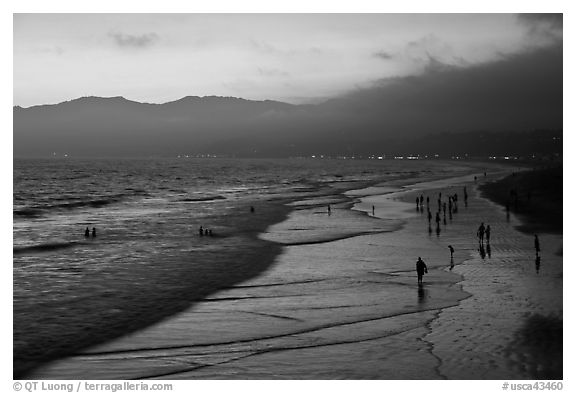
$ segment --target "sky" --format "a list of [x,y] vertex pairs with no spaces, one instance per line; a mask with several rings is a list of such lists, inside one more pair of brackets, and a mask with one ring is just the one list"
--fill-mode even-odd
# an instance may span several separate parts
[[501,61],[515,55],[557,44],[562,41],[562,18],[554,15],[480,14],[13,14],[13,103],[23,107],[56,103],[85,96],[120,96],[140,102],[164,103],[188,96],[231,96],[257,100],[272,99],[296,104],[316,103],[378,85],[381,81],[423,74],[436,65],[465,68]]

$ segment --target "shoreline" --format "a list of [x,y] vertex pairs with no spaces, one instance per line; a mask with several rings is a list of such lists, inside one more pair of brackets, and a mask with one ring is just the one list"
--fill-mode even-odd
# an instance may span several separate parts
[[[211,241],[227,243],[228,257],[222,255],[222,250],[195,252],[192,261],[211,260],[211,266],[195,263],[191,271],[187,271],[185,277],[173,277],[174,280],[187,280],[187,284],[180,285],[176,283],[173,288],[163,292],[164,296],[151,304],[146,297],[135,305],[129,298],[121,298],[104,316],[108,322],[104,325],[83,326],[75,321],[82,317],[71,310],[65,315],[67,326],[66,332],[59,328],[61,320],[51,321],[48,308],[46,316],[19,311],[18,305],[14,305],[14,326],[26,326],[20,330],[14,330],[13,375],[15,379],[29,378],[37,368],[95,346],[124,337],[150,327],[192,307],[212,295],[258,276],[274,264],[286,245],[260,238],[270,226],[285,221],[291,212],[299,208],[291,204],[302,200],[302,196],[295,190],[294,195],[259,199],[256,214],[249,213],[249,202],[236,207],[234,216],[242,218],[234,220],[234,227],[219,232]],[[319,183],[309,187],[307,198],[342,197],[340,188],[328,189],[325,184]],[[372,184],[372,180],[341,182],[345,189],[359,185]],[[39,320],[44,320],[43,330],[27,335],[29,327],[37,325]],[[229,224],[224,216],[212,222],[217,228],[227,228]],[[193,230],[190,235],[193,242],[199,241],[196,234]],[[126,280],[131,280],[130,273],[126,272]],[[164,260],[163,264],[169,265],[174,262]],[[161,272],[168,273],[164,267],[159,267]],[[215,269],[215,264],[223,266]],[[154,300],[154,295],[150,294],[150,299]],[[89,307],[76,302],[81,307]],[[85,300],[92,301],[89,295]],[[96,302],[96,308],[102,306]],[[54,343],[47,347],[45,343]]]
[[[337,186],[331,193],[316,195],[312,198],[330,197],[331,198],[337,195],[342,194],[342,191],[358,189],[357,187],[359,184],[355,182],[350,183],[342,189],[338,189]],[[361,184],[362,188],[366,188],[381,183],[381,181],[366,182],[366,181]],[[408,183],[414,182],[414,178],[408,179],[403,178],[398,180],[397,182],[410,184]],[[277,246],[282,249],[286,250],[287,244],[278,244]],[[287,212],[294,212],[299,209],[296,207],[292,207],[292,209],[288,209]],[[260,271],[254,276],[256,277],[264,273],[266,269]],[[217,299],[204,298],[209,302],[212,302]],[[193,304],[189,304],[189,308],[197,308],[193,305],[198,303]],[[446,177],[441,175],[436,178],[443,179]],[[342,203],[350,205],[350,198],[347,202]],[[273,261],[269,266],[275,265],[276,261]],[[310,211],[310,206],[306,206],[306,210]],[[211,292],[213,293],[219,291],[216,289]],[[349,187],[352,183],[355,187]],[[320,204],[318,206],[322,207],[324,205]],[[225,289],[226,287],[225,285],[221,286]],[[122,336],[126,336],[125,332]],[[338,186],[343,186],[340,183]],[[310,196],[305,197],[307,198],[311,198]],[[332,240],[337,242],[337,239]],[[246,279],[240,280],[245,281]],[[140,328],[136,330],[141,330]],[[286,200],[283,201],[286,203]],[[199,299],[200,301],[203,299]],[[301,246],[296,246],[299,247]]]
[[[260,239],[258,235],[276,222],[282,222],[291,211],[282,203],[261,203],[258,215],[244,214],[244,218],[239,223],[238,227],[244,230],[232,236],[225,233],[225,237],[217,236],[212,241],[236,242],[238,248],[245,251],[238,253],[233,249],[231,257],[210,256],[210,251],[202,252],[195,256],[195,260],[207,258],[214,263],[226,262],[226,267],[232,274],[222,275],[212,266],[194,265],[193,271],[188,272],[187,277],[178,277],[187,280],[187,284],[173,287],[158,301],[152,304],[146,301],[136,304],[122,298],[112,311],[119,308],[125,310],[121,313],[113,312],[105,316],[109,322],[105,325],[93,325],[87,329],[73,324],[68,326],[70,332],[58,332],[57,327],[45,326],[40,335],[34,337],[34,341],[25,343],[28,348],[18,349],[17,344],[19,337],[15,329],[14,340],[14,360],[13,373],[15,379],[24,379],[46,363],[70,356],[84,349],[122,337],[158,323],[189,308],[193,304],[222,289],[256,276],[273,263],[282,250],[282,246]],[[44,349],[38,354],[33,347],[44,348],[47,341],[54,341],[55,345]],[[15,326],[21,313],[14,312]],[[126,307],[122,305],[124,301],[129,302]],[[32,315],[33,319],[38,319],[39,315]],[[65,345],[57,344],[63,340]],[[197,235],[191,234],[192,240]],[[246,206],[242,210],[248,211]]]

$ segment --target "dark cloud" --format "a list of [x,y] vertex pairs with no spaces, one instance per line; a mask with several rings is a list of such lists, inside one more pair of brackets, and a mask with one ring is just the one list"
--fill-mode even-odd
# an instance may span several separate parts
[[518,21],[528,29],[528,37],[532,40],[538,40],[534,43],[540,43],[547,44],[551,42],[558,42],[562,41],[563,33],[563,14],[558,14],[549,13],[545,14],[518,14]]
[[391,53],[383,51],[378,51],[373,54],[374,57],[379,58],[385,60],[390,60],[394,58],[394,54],[393,56]]
[[427,66],[421,75],[383,79],[370,88],[358,90],[323,104],[324,114],[341,128],[348,126],[366,133],[371,138],[376,138],[380,135],[418,134],[443,131],[490,130],[521,130],[541,128],[562,128],[563,89],[562,62],[563,54],[561,45],[555,45],[501,58],[497,61],[467,67],[444,64],[434,57],[429,57]]
[[155,33],[150,33],[139,35],[134,35],[116,32],[110,33],[109,34],[113,39],[116,44],[122,47],[143,48],[147,47],[153,44],[160,37]]
[[532,26],[536,25],[540,26],[544,25],[552,29],[558,30],[562,30],[563,26],[563,14],[553,13],[541,13],[539,14],[534,13],[530,14],[518,14],[518,18],[520,22]]

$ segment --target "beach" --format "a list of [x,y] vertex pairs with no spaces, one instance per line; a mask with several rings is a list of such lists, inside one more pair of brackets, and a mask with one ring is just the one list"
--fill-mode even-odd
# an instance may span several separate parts
[[[254,265],[253,276],[244,275],[223,284],[220,290],[198,298],[193,305],[152,325],[40,367],[26,377],[34,379],[511,379],[562,378],[537,360],[521,336],[533,318],[562,318],[562,235],[541,235],[542,255],[536,271],[532,237],[517,230],[518,218],[480,195],[477,185],[506,176],[506,169],[493,167],[486,178],[479,172],[456,177],[441,176],[397,177],[380,184],[368,184],[355,190],[342,183],[342,192],[291,200],[286,219],[269,227],[258,238],[281,249],[267,268]],[[415,196],[430,196],[432,212],[439,192],[445,196],[458,193],[458,212],[440,226],[440,232],[429,231],[426,213],[416,209]],[[475,235],[481,221],[492,227],[491,249],[480,250]],[[429,272],[418,287],[414,266],[418,256],[426,262]],[[258,255],[246,254],[237,269],[253,259],[257,264]],[[463,186],[468,189],[467,207],[463,202]],[[451,262],[448,244],[456,249]]]

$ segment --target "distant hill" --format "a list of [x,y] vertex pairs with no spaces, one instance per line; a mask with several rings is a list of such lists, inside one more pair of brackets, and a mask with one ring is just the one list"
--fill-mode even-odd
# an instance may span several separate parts
[[87,97],[52,105],[35,106],[28,108],[14,107],[14,156],[46,156],[56,152],[60,154],[66,153],[76,156],[125,156],[168,155],[204,152],[208,146],[224,139],[253,136],[264,129],[276,116],[291,113],[294,109],[293,105],[271,101],[252,101],[229,97],[185,97],[179,100],[163,104],[149,104],[130,101],[120,97],[105,98]]
[[375,154],[445,154],[494,155],[562,152],[562,131],[519,134],[514,132],[533,130],[563,130],[563,100],[562,45],[502,58],[496,62],[460,67],[435,64],[420,75],[376,81],[371,87],[363,88],[316,105],[295,105],[274,101],[255,101],[229,97],[188,97],[162,104],[139,103],[119,97],[106,98],[86,97],[54,105],[35,106],[28,108],[14,107],[14,155],[48,157],[54,153],[75,156],[167,156],[209,154],[245,157],[272,157],[305,156],[313,154],[359,156]]
[[87,97],[52,105],[45,105],[28,108],[14,107],[14,157],[49,157],[54,153],[80,157],[129,157],[190,155],[211,154],[242,157],[280,157],[322,155],[331,156],[410,155],[473,156],[477,157],[515,155],[549,155],[562,152],[562,130],[512,131],[438,132],[421,135],[417,133],[368,133],[365,129],[355,132],[354,124],[330,124],[323,108],[310,105],[294,105],[273,101],[254,101],[228,97],[185,97],[179,100],[163,104],[138,103],[121,97],[104,98]]

